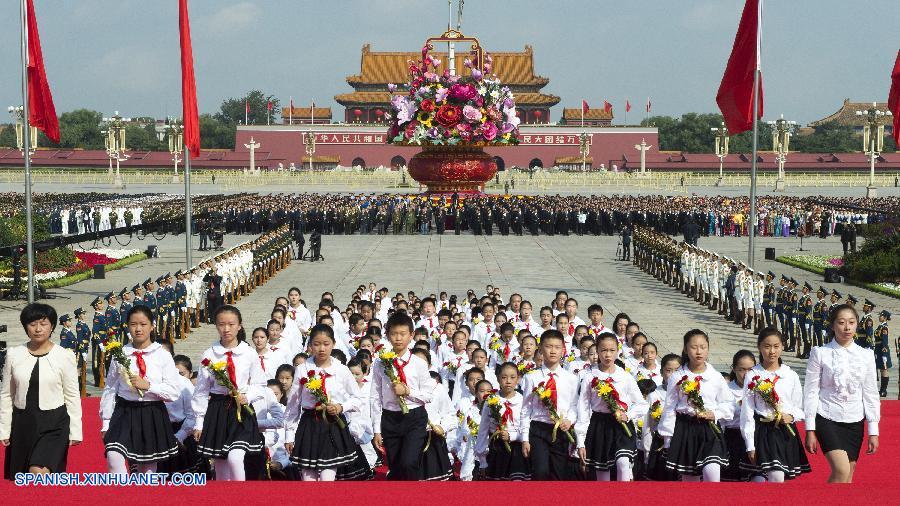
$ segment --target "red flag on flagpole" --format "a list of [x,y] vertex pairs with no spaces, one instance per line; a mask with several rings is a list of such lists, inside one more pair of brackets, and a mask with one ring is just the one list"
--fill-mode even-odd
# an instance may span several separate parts
[[631,110],[631,105],[629,100],[627,98],[626,101],[626,106],[625,108],[626,112],[630,112]]
[[582,111],[583,113],[587,113],[589,110],[590,109],[588,103],[585,101],[587,100],[582,100]]
[[900,52],[899,50],[896,61],[892,72],[891,79],[892,82],[889,94],[888,103],[888,107],[893,115],[893,136],[897,145],[900,146]]
[[200,137],[196,85],[195,81],[187,0],[179,0],[179,23],[181,54],[182,78],[183,124],[183,132],[184,146],[188,148],[190,155],[198,158],[200,154]]
[[27,0],[27,27],[28,49],[27,74],[29,101],[29,123],[44,132],[47,137],[55,143],[60,143],[60,128],[44,66],[40,39],[34,9],[33,0]]
[[267,102],[267,107],[268,111],[272,111],[273,107],[273,103],[270,101]]
[[651,109],[651,101],[650,97],[648,97],[646,105],[646,112],[649,113],[650,113]]
[[[715,100],[721,111],[730,134],[736,134],[753,129],[753,101],[755,72],[760,70],[759,38],[760,10],[760,0],[746,0],[731,54],[728,62]],[[757,119],[763,117],[763,86],[760,72]]]
[[249,113],[250,112],[250,108],[249,103],[246,99],[245,102],[245,113]]
[[604,111],[608,113],[611,113],[613,108],[612,104],[605,100],[604,101]]

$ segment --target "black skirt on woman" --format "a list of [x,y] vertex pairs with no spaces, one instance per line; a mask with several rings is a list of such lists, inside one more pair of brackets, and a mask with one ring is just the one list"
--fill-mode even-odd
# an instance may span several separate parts
[[649,450],[648,450],[646,470],[646,479],[654,481],[678,481],[679,475],[666,467],[667,450],[663,448],[664,446],[664,440],[658,433],[654,432]]
[[622,424],[618,422],[612,413],[603,413],[594,411],[591,417],[585,438],[586,459],[588,468],[600,471],[607,471],[615,467],[616,459],[625,457],[633,462],[637,453],[636,446],[636,434],[632,422],[625,422],[631,435],[629,436]]
[[790,424],[793,436],[787,426],[780,424],[776,427],[774,423],[761,421],[759,415],[755,415],[755,430],[754,441],[756,456],[756,464],[751,464],[746,458],[741,464],[745,470],[754,474],[761,474],[771,471],[782,471],[786,480],[792,479],[802,474],[811,472],[811,467],[799,436],[800,434],[795,424]]
[[437,435],[433,432],[429,432],[422,455],[421,464],[423,480],[428,481],[448,481],[452,476],[452,467],[450,462],[448,449],[445,438]]
[[701,475],[703,467],[710,464],[718,464],[724,469],[728,464],[728,456],[727,447],[722,432],[714,429],[710,421],[679,413],[676,417],[674,432],[670,442],[667,457],[666,467],[683,475]]
[[207,411],[205,416],[200,439],[198,443],[198,451],[202,456],[222,459],[227,458],[228,452],[232,450],[243,450],[249,453],[257,453],[262,451],[264,444],[264,440],[259,430],[257,420],[254,414],[243,408],[241,414],[241,423],[237,419],[237,404],[231,396],[220,394],[210,394]]
[[496,438],[491,440],[488,453],[486,458],[488,467],[485,471],[485,480],[523,481],[531,479],[531,473],[530,462],[524,455],[522,451],[522,443],[518,441],[509,441],[510,451],[507,450],[502,440]]
[[843,450],[847,452],[849,461],[853,462],[858,461],[864,435],[864,419],[857,422],[835,422],[816,414],[816,428],[815,432],[819,443],[824,453],[835,450]]
[[302,469],[318,469],[338,468],[348,465],[358,458],[357,452],[358,446],[347,428],[346,420],[343,415],[339,415],[345,424],[342,429],[332,416],[325,416],[324,412],[308,409],[304,409],[300,419],[295,437],[294,448],[291,458],[292,462]]
[[721,474],[721,481],[734,482],[741,482],[748,481],[750,477],[749,470],[743,465],[747,462],[746,453],[746,446],[741,431],[736,428],[727,428],[723,431],[729,458],[728,466],[723,468]]
[[162,401],[130,401],[117,396],[113,413],[110,419],[109,426],[104,438],[105,452],[117,452],[133,463],[143,463],[164,461],[178,454],[178,445],[174,435],[165,405]]
[[45,467],[52,473],[61,473],[66,471],[67,454],[69,446],[70,419],[65,405],[51,410],[40,410],[39,405],[39,375],[40,359],[47,354],[38,356],[30,378],[25,409],[13,408],[11,424],[10,442],[5,451],[4,478],[12,481],[17,473],[27,473],[30,467]]

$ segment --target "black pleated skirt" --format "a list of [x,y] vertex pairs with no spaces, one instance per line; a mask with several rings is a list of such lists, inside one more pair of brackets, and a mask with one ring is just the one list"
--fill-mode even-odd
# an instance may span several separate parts
[[24,409],[13,408],[10,438],[10,445],[5,448],[4,478],[12,481],[17,473],[27,473],[31,466],[46,467],[52,473],[66,472],[67,453],[69,446],[69,428],[70,420],[65,405],[51,410],[41,410],[35,406],[29,406]]
[[323,413],[312,410],[304,409],[300,419],[295,438],[291,461],[302,469],[319,469],[338,468],[348,465],[357,459],[357,452],[358,446],[346,427],[346,420],[343,415],[339,415],[345,422],[343,430],[330,415],[326,418]]
[[358,444],[355,451],[355,459],[348,464],[337,468],[336,481],[365,481],[374,479],[374,472],[361,448]]
[[[164,462],[160,462],[157,466],[157,472],[174,473],[199,472],[201,465],[201,459],[197,450],[197,444],[193,437],[189,434],[178,448],[178,453]],[[184,422],[171,422],[173,433],[177,434]]]
[[677,481],[679,477],[677,473],[667,468],[666,463],[667,451],[664,447],[664,440],[660,435],[654,432],[648,454],[646,472],[646,476],[648,480],[657,481]]
[[200,439],[198,443],[198,451],[202,456],[222,459],[227,458],[228,452],[234,449],[244,450],[248,453],[255,453],[263,451],[264,440],[259,430],[257,420],[255,415],[242,408],[242,421],[238,422],[236,413],[237,405],[233,397],[222,394],[210,394],[207,411],[205,416]]
[[507,450],[502,440],[494,439],[490,444],[488,453],[486,458],[488,466],[485,472],[485,480],[521,481],[531,480],[531,468],[529,460],[523,455],[522,448],[522,443],[518,441],[510,441],[509,443],[511,452]]
[[864,419],[857,422],[836,422],[816,414],[816,428],[815,432],[819,443],[824,453],[835,450],[842,450],[846,451],[851,462],[858,461],[864,435]]
[[446,439],[437,435],[430,431],[426,440],[426,446],[423,450],[421,464],[423,480],[428,481],[448,481],[452,476],[452,469]]
[[760,417],[756,415],[754,442],[756,454],[756,465],[751,464],[745,459],[741,464],[742,468],[753,474],[761,474],[771,471],[783,471],[786,480],[792,479],[802,474],[811,472],[811,468],[800,438],[800,434],[794,423],[790,425],[794,432],[793,436],[784,424],[776,427],[774,423],[761,421]]
[[748,481],[750,477],[750,472],[742,465],[747,461],[746,452],[746,446],[741,431],[736,428],[726,428],[724,431],[724,436],[729,458],[728,466],[723,468],[721,474],[721,481],[734,482],[741,482]]
[[616,459],[624,457],[633,462],[637,453],[636,446],[636,433],[631,422],[626,423],[631,435],[627,434],[621,423],[617,421],[612,413],[602,413],[594,411],[591,417],[585,439],[586,459],[588,468],[601,471],[607,471],[615,467]]
[[677,414],[674,432],[667,455],[666,467],[671,470],[683,475],[701,475],[703,467],[710,464],[718,464],[724,469],[728,464],[728,456],[727,447],[722,433],[714,430],[709,421],[683,414]]
[[121,454],[132,463],[144,463],[165,461],[178,453],[178,447],[165,405],[162,401],[130,401],[117,396],[113,413],[104,439],[105,453],[114,452]]

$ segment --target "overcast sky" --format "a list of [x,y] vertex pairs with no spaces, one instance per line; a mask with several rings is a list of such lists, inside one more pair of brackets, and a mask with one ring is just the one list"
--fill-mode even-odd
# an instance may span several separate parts
[[[615,105],[619,123],[628,97],[640,115],[647,97],[652,97],[654,115],[717,111],[714,97],[729,53],[744,0],[467,0],[461,31],[478,37],[489,51],[521,51],[527,43],[534,47],[536,71],[551,80],[545,91],[563,97],[551,115],[557,120],[563,106],[577,107],[583,97],[593,104],[608,100]],[[317,105],[330,105],[340,118],[333,95],[351,91],[344,78],[359,71],[360,47],[370,42],[374,51],[416,51],[428,36],[440,34],[447,25],[447,0],[190,0],[191,18],[200,111],[214,112],[224,98],[238,96],[253,88],[278,96],[286,106],[291,95],[299,107],[315,97]],[[180,114],[180,79],[177,0],[35,0],[47,70],[58,113],[82,107],[130,116]],[[767,118],[779,115],[806,123],[836,111],[845,97],[855,101],[887,101],[892,66],[899,47],[897,0],[770,0],[764,5],[763,66]],[[19,0],[0,1],[0,106],[20,104]]]

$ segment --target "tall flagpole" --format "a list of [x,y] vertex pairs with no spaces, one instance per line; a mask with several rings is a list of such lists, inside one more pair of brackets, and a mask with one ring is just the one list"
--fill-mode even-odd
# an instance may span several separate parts
[[[582,139],[584,139],[586,133],[584,127],[584,117],[585,109],[584,105],[585,103],[583,99],[581,107],[581,119]],[[586,154],[582,146],[582,172],[586,172]]]
[[192,226],[191,228],[192,209],[190,183],[190,150],[186,142],[184,148],[184,166],[185,196],[185,220],[186,230],[185,234],[186,238],[186,270],[190,270],[193,266],[192,257]]
[[33,282],[34,278],[33,232],[32,211],[32,188],[30,150],[31,146],[29,116],[28,77],[28,47],[27,14],[26,0],[20,0],[21,18],[22,93],[23,101],[23,148],[25,179],[26,242],[27,268],[27,299],[29,304],[34,302]]
[[751,174],[750,195],[750,217],[748,253],[748,264],[751,269],[755,269],[755,239],[757,223],[757,169],[758,147],[758,102],[761,50],[762,6],[763,2],[760,0],[757,16],[758,16],[756,39],[756,63],[754,73],[754,79],[752,97],[753,101],[752,108],[753,131],[752,148]]

